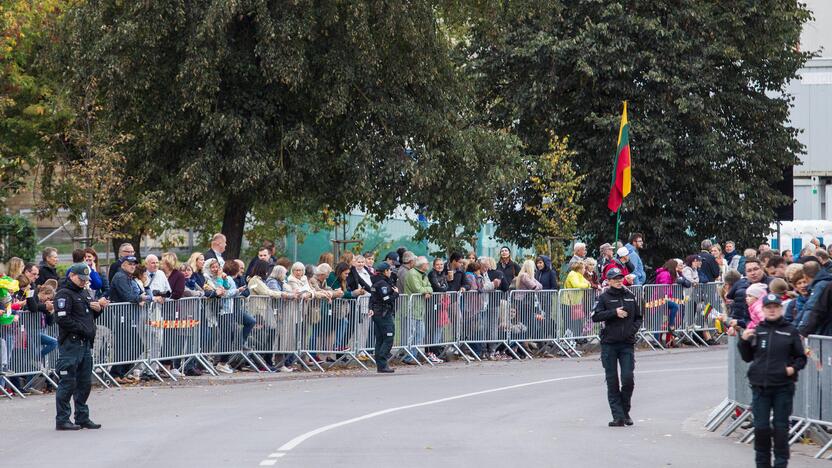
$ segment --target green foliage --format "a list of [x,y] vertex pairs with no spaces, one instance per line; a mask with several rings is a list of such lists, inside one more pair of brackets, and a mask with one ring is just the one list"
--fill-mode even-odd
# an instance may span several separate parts
[[547,152],[550,130],[569,137],[577,173],[586,177],[578,204],[585,208],[578,221],[580,236],[596,243],[613,240],[614,220],[606,206],[622,101],[630,101],[633,189],[622,210],[622,233],[645,232],[649,256],[664,258],[694,249],[697,241],[707,237],[731,238],[743,245],[754,245],[767,230],[775,207],[789,201],[770,189],[785,168],[795,163],[802,150],[795,129],[787,125],[790,99],[782,91],[812,53],[798,50],[800,31],[811,15],[801,3],[775,0],[727,2],[703,0],[670,3],[658,0],[636,2],[556,0],[545,2],[499,2],[485,14],[465,16],[466,36],[458,48],[471,78],[476,81],[482,119],[495,129],[506,129],[520,138],[529,154],[539,155]]
[[[113,132],[134,137],[122,147],[131,171],[155,176],[139,185],[142,189],[163,188],[170,195],[168,209],[182,223],[198,219],[222,223],[222,230],[229,237],[229,253],[236,256],[249,212],[256,209],[257,231],[286,224],[295,215],[318,217],[318,213],[344,213],[356,207],[381,218],[401,204],[420,207],[443,222],[443,228],[428,229],[426,237],[444,237],[459,223],[465,231],[484,220],[493,208],[493,184],[508,182],[514,167],[517,144],[512,137],[473,124],[470,92],[450,57],[449,37],[438,28],[432,2],[336,2],[243,0],[125,2],[110,0],[79,5],[69,12],[61,33],[59,70],[78,91],[92,81],[96,85],[101,113]],[[470,190],[459,185],[460,174],[478,181],[480,186]],[[263,209],[276,200],[285,210]]]
[[0,262],[6,262],[12,257],[18,257],[28,262],[34,261],[37,254],[37,248],[35,230],[31,222],[27,219],[21,216],[13,215],[0,215]]
[[31,171],[38,163],[38,157],[46,146],[42,137],[60,128],[69,115],[51,105],[55,96],[54,87],[41,71],[38,63],[39,51],[50,40],[53,27],[67,2],[63,0],[7,0],[0,3],[0,57],[2,61],[0,68],[0,201],[24,188]]
[[551,135],[547,152],[537,156],[528,156],[526,162],[529,176],[525,181],[502,192],[497,201],[497,237],[510,241],[523,248],[535,247],[538,252],[548,254],[556,265],[564,260],[566,243],[573,239],[577,226],[577,219],[583,208],[576,202],[585,177],[576,175],[572,162],[576,152],[569,149],[569,139]]

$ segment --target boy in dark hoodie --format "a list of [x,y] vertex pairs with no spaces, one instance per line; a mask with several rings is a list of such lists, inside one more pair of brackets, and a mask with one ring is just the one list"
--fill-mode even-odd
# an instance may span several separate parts
[[744,362],[751,362],[747,376],[753,392],[752,407],[755,438],[754,439],[756,467],[771,467],[772,438],[773,439],[774,467],[786,467],[789,459],[789,421],[798,373],[806,364],[806,358],[802,340],[796,328],[784,319],[782,303],[779,297],[773,293],[763,297],[763,308],[765,320],[759,323],[755,329],[745,329],[737,346]]
[[559,289],[557,273],[552,268],[552,263],[550,257],[545,255],[541,255],[536,258],[536,265],[537,269],[535,273],[535,278],[542,284],[542,290],[555,290]]

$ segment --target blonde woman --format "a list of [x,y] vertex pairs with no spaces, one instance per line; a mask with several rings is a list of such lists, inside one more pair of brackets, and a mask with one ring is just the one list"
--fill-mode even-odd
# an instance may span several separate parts
[[204,255],[199,252],[194,252],[190,257],[187,263],[191,267],[193,280],[200,288],[207,291],[206,286],[206,278],[204,273],[205,261]]
[[25,267],[25,262],[21,258],[13,257],[8,260],[6,267],[7,275],[12,278],[17,278],[22,275]]
[[[535,277],[536,266],[534,260],[528,259],[524,261],[519,274],[515,279],[518,292],[514,295],[515,301],[513,301],[512,307],[517,310],[517,314],[519,321],[527,325],[527,331],[519,337],[522,339],[529,339],[540,335],[540,324],[544,319],[541,308],[537,305],[536,291],[542,290],[542,285]],[[523,293],[518,291],[529,291],[529,293]]]

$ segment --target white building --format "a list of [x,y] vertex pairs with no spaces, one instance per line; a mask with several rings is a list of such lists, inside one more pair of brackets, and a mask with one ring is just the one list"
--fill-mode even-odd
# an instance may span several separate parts
[[793,81],[786,90],[795,97],[794,106],[791,112],[791,124],[804,131],[797,137],[805,146],[806,154],[802,155],[802,164],[794,167],[794,220],[832,220],[832,209],[829,205],[832,200],[832,0],[806,0],[807,7],[813,11],[815,19],[804,27],[801,37],[801,49],[806,50],[821,50],[821,56],[808,62],[800,72],[800,79]]

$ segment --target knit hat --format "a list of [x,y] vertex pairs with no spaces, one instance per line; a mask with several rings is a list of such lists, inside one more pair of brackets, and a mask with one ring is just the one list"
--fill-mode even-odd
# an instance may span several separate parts
[[769,285],[770,292],[778,295],[782,295],[788,291],[788,285],[784,279],[780,278],[774,278]]
[[763,283],[755,283],[751,285],[746,289],[746,295],[751,296],[755,298],[759,298],[767,293],[767,286]]

